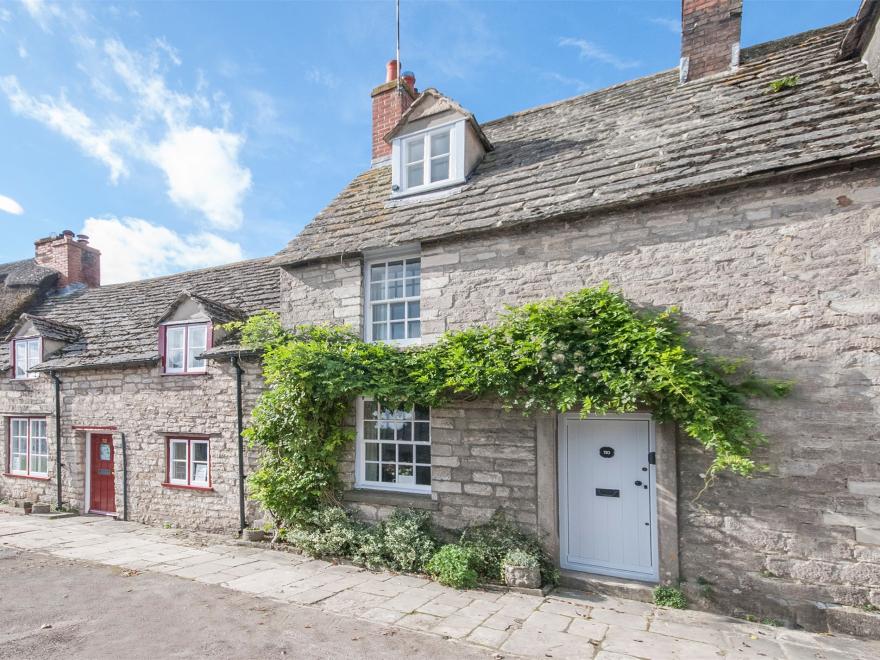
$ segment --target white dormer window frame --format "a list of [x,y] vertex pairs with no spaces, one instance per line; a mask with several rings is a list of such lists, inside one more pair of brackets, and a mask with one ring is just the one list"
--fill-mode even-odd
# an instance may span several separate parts
[[[450,123],[406,134],[394,139],[392,143],[392,197],[396,197],[417,194],[464,183],[466,179],[465,160],[466,120],[462,118]],[[438,170],[442,169],[444,163],[448,163],[447,177],[438,178]],[[448,142],[443,138],[448,134]]]
[[36,336],[16,338],[12,340],[12,378],[18,380],[33,379],[38,377],[38,373],[30,370],[42,361],[43,345],[41,337]]
[[207,361],[196,357],[212,346],[212,325],[210,321],[175,321],[162,324],[160,332],[160,350],[163,373],[167,375],[182,375],[205,374],[207,370]]

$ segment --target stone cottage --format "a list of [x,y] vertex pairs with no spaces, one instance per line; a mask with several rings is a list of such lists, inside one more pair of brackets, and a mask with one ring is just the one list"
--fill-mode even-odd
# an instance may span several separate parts
[[373,90],[373,161],[274,260],[281,268],[281,311],[284,322],[346,322],[368,339],[409,345],[433,342],[441,333],[495,320],[504,307],[607,282],[639,306],[681,306],[694,343],[722,355],[749,358],[763,375],[796,381],[794,393],[784,401],[760,401],[759,422],[772,441],[757,457],[770,471],[749,480],[726,475],[695,503],[709,459],[698,444],[647,411],[582,419],[576,414],[527,417],[485,401],[432,410],[389,411],[369,399],[357,402],[357,440],[344,467],[348,501],[367,518],[380,518],[397,505],[428,509],[439,524],[452,529],[488,519],[497,508],[542,537],[560,563],[565,580],[630,591],[636,583],[680,580],[705,607],[794,621],[809,628],[864,631],[877,623],[860,606],[880,603],[880,368],[878,322],[880,315],[880,96],[876,2],[865,3],[856,20],[740,50],[741,3],[736,0],[684,0],[681,67],[483,124],[461,105],[435,89],[416,92],[414,77],[390,64],[386,82]]
[[[880,628],[865,604],[880,606],[880,463],[878,459],[880,270],[880,44],[877,2],[867,0],[853,21],[740,50],[741,0],[684,0],[681,67],[481,124],[465,107],[437,90],[416,91],[414,76],[390,62],[385,82],[372,90],[372,162],[277,257],[139,282],[97,288],[67,276],[63,259],[51,264],[58,277],[25,262],[0,267],[0,273],[31,269],[31,303],[16,302],[0,366],[11,373],[0,387],[0,410],[6,439],[0,496],[40,498],[150,522],[168,521],[209,529],[234,528],[247,518],[240,489],[250,456],[238,445],[238,410],[244,423],[261,386],[258,365],[219,326],[262,309],[279,310],[284,324],[348,323],[369,340],[416,346],[436,340],[443,332],[494,321],[505,305],[542,299],[607,281],[637,305],[681,307],[694,343],[722,355],[749,358],[761,374],[796,381],[790,398],[757,402],[761,426],[772,442],[757,456],[770,470],[750,480],[725,475],[695,502],[709,458],[693,440],[649,411],[582,419],[576,414],[527,417],[486,400],[437,409],[388,410],[367,398],[356,402],[357,439],[342,466],[346,501],[365,518],[377,520],[399,505],[429,510],[437,524],[454,529],[486,520],[498,509],[543,538],[569,582],[637,594],[644,585],[679,579],[704,608],[793,621],[807,628],[876,634]],[[71,235],[49,243],[77,244]]]
[[253,513],[253,504],[246,503],[242,478],[254,458],[240,440],[240,431],[262,388],[260,364],[223,331],[222,325],[262,310],[278,310],[279,274],[268,258],[130,283],[100,286],[100,253],[89,245],[87,238],[68,231],[36,242],[36,258],[0,267],[8,272],[0,307],[25,298],[26,313],[0,317],[0,329],[8,341],[0,346],[0,370],[10,376],[0,381],[0,425],[3,439],[0,498],[48,503],[61,507],[157,524],[167,523],[217,531],[241,528]]

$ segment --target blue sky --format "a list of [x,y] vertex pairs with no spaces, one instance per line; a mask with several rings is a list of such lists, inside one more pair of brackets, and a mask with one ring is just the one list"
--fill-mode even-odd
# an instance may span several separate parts
[[[66,228],[86,232],[103,252],[104,282],[121,281],[275,253],[353,177],[370,164],[370,88],[384,81],[384,64],[394,53],[394,1],[336,2],[51,3],[46,1],[0,2],[0,263],[31,256],[35,239]],[[421,2],[402,0],[402,57],[404,68],[415,71],[418,87],[437,86],[484,121],[678,65],[680,1],[626,2]],[[742,45],[746,46],[843,20],[855,14],[859,0],[791,1],[745,0]]]

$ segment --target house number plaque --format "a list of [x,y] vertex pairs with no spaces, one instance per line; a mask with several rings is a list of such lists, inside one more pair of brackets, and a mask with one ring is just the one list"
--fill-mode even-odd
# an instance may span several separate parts
[[599,452],[601,457],[606,458],[610,458],[614,456],[615,452],[614,448],[606,446],[600,448]]

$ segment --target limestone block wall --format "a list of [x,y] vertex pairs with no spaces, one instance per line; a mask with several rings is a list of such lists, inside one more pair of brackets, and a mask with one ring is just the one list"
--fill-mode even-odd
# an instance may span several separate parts
[[358,333],[362,332],[363,314],[362,261],[356,257],[291,268],[282,269],[281,282],[281,319],[288,328],[294,325],[325,322],[350,325]]

